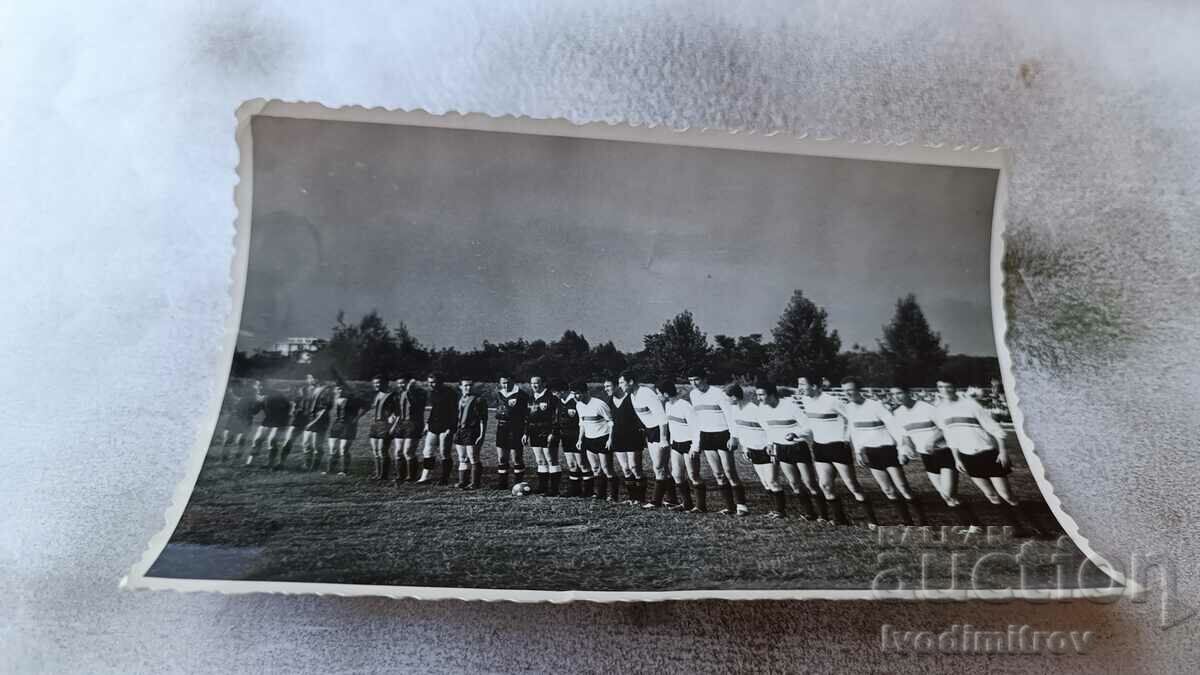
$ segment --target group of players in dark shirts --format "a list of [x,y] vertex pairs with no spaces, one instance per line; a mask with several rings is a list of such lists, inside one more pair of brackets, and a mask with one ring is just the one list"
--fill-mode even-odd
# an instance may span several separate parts
[[[968,503],[957,496],[957,476],[965,473],[1019,533],[1039,534],[1034,516],[1008,487],[1010,464],[1002,430],[985,407],[949,382],[940,382],[935,406],[907,387],[891,387],[888,404],[866,396],[854,377],[843,382],[844,400],[830,395],[814,377],[800,377],[795,397],[782,396],[774,385],[711,387],[703,370],[689,375],[690,391],[684,394],[671,381],[641,386],[632,372],[604,382],[604,395],[594,395],[585,383],[547,385],[543,377],[531,377],[528,391],[502,376],[494,399],[485,398],[472,380],[460,380],[456,390],[431,373],[425,386],[413,377],[373,377],[371,398],[357,397],[345,381],[321,382],[309,374],[302,386],[265,392],[258,381],[232,389],[226,400],[219,461],[238,461],[248,445],[247,467],[265,450],[267,469],[282,469],[294,445],[302,447],[304,470],[345,476],[350,470],[352,445],[364,420],[375,466],[370,480],[449,486],[455,462],[458,469],[458,489],[477,490],[483,488],[483,445],[492,405],[495,409],[497,461],[494,488],[508,490],[512,484],[546,496],[586,497],[619,503],[623,483],[629,505],[707,512],[707,485],[699,473],[702,456],[724,501],[721,513],[743,515],[750,512],[734,456],[739,450],[749,462],[774,503],[767,516],[782,517],[787,513],[787,487],[801,507],[800,518],[822,524],[851,524],[833,486],[839,478],[872,527],[879,523],[873,504],[857,480],[853,465],[867,468],[904,525],[926,525],[925,509],[909,487],[901,466],[919,457],[934,488],[961,525],[976,530],[982,523]],[[525,448],[533,450],[537,481],[525,485]],[[642,456],[651,453],[655,490],[648,496]],[[253,436],[249,435],[259,413],[263,417]]]

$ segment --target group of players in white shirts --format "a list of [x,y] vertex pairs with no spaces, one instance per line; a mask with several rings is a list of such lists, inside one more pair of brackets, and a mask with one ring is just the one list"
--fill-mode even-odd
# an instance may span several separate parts
[[[767,517],[787,516],[789,491],[800,507],[800,518],[825,525],[852,523],[834,485],[839,479],[872,528],[879,523],[873,503],[857,478],[855,466],[866,468],[904,525],[926,525],[925,509],[907,482],[903,466],[919,458],[931,484],[962,527],[975,528],[983,524],[958,492],[958,476],[964,473],[1019,533],[1039,534],[1035,519],[1013,492],[1007,479],[1011,465],[1004,429],[976,399],[961,395],[953,382],[939,381],[936,403],[920,400],[908,386],[891,386],[887,401],[866,397],[857,379],[846,377],[841,386],[845,401],[822,389],[817,377],[799,377],[795,396],[783,395],[775,385],[713,387],[702,369],[689,373],[690,390],[684,393],[671,381],[642,385],[631,371],[605,383],[605,395],[595,395],[584,382],[548,390],[542,377],[530,378],[531,395],[509,378],[501,378],[496,407],[497,486],[524,481],[524,448],[532,447],[537,463],[537,493],[558,496],[565,463],[568,496],[620,502],[620,486],[625,485],[626,504],[706,512],[708,487],[699,470],[702,456],[723,499],[721,514],[744,515],[750,512],[745,485],[738,474],[737,453],[749,461],[772,502]],[[320,439],[313,437],[313,419],[329,413],[329,474],[340,456],[345,474],[359,416],[371,418],[370,440],[376,463],[375,479],[386,479],[394,463],[397,481],[448,484],[451,465],[450,445],[456,449],[461,489],[481,489],[482,449],[490,408],[471,380],[460,380],[457,393],[431,375],[429,394],[411,377],[392,382],[375,377],[375,401],[354,404],[345,384],[332,385],[326,403],[312,377],[299,391],[289,424],[305,423],[306,469],[320,464]],[[642,451],[650,454],[654,479],[653,497],[647,496]],[[259,409],[271,416],[270,400],[258,393]],[[433,473],[439,459],[442,465],[440,481]],[[284,442],[281,464],[291,442]],[[319,413],[303,415],[304,406]],[[315,445],[315,463],[308,459]]]

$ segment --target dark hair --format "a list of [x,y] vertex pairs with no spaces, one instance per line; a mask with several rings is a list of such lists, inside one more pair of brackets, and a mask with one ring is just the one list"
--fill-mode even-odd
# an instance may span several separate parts
[[957,382],[950,376],[940,376],[937,378],[937,382],[944,382],[952,386],[957,386]]
[[737,400],[744,400],[745,396],[742,387],[736,383],[726,388],[725,393],[730,397]]
[[428,374],[427,379],[434,379],[438,381],[443,381],[443,377],[441,373],[437,371],[433,371]]
[[910,392],[913,388],[912,384],[906,380],[899,380],[892,384],[890,388],[896,388],[906,392]]
[[853,384],[857,387],[861,387],[861,381],[859,377],[853,376],[847,376],[842,379],[841,384]]
[[377,373],[372,376],[372,381],[375,380],[379,380],[383,382],[387,382],[387,378],[384,375]]
[[509,374],[505,372],[502,372],[497,375],[497,380],[504,379],[512,380],[513,379]]
[[669,380],[665,380],[660,382],[656,385],[658,390],[662,393],[668,396],[675,396],[678,394],[678,390],[674,382]]
[[636,377],[632,370],[626,370],[621,373],[620,377],[625,379],[628,382],[637,382]]
[[802,372],[797,376],[797,379],[804,378],[808,384],[820,386],[822,377],[810,371]]
[[768,382],[760,382],[756,384],[756,389],[762,389],[769,396],[778,398],[779,394],[778,389],[774,383]]
[[707,379],[708,375],[706,368],[698,365],[697,366],[693,366],[688,369],[687,374],[689,378],[695,377],[693,378]]
[[579,393],[584,393],[588,392],[588,385],[583,382],[573,382],[570,388],[572,392]]

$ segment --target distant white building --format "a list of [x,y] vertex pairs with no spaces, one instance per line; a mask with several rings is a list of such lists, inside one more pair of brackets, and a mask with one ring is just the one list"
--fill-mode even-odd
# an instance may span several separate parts
[[275,343],[269,351],[286,356],[295,356],[300,359],[307,361],[311,353],[318,351],[324,346],[325,342],[323,339],[312,337],[288,337],[285,341]]

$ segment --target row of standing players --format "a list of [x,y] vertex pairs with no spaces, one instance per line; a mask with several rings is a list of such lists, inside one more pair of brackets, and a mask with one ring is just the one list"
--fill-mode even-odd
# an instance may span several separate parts
[[[958,497],[958,476],[964,473],[1019,533],[1036,534],[1040,531],[1028,506],[1017,499],[1006,480],[1011,468],[1004,430],[975,398],[960,395],[954,382],[939,381],[936,404],[919,399],[907,386],[890,388],[890,403],[864,396],[858,380],[846,378],[839,398],[823,390],[815,377],[800,377],[795,397],[781,396],[775,384],[761,383],[750,392],[735,384],[724,389],[709,385],[703,370],[689,373],[690,392],[683,395],[671,381],[642,386],[631,372],[606,385],[604,397],[593,396],[585,383],[547,388],[542,377],[530,377],[531,394],[502,376],[495,401],[497,466],[495,488],[504,489],[525,479],[525,447],[533,449],[538,477],[534,493],[559,496],[565,466],[568,481],[565,495],[619,501],[623,482],[629,504],[706,512],[708,487],[699,474],[702,456],[724,501],[722,513],[744,515],[750,511],[734,457],[739,452],[750,462],[773,503],[769,518],[787,515],[789,490],[800,506],[800,518],[823,524],[851,524],[833,483],[839,478],[871,528],[878,524],[874,506],[857,479],[854,466],[866,467],[903,524],[926,524],[925,508],[909,486],[902,467],[918,457],[933,487],[961,525],[974,529],[983,524],[968,502]],[[248,443],[251,447],[247,465],[266,447],[268,468],[281,469],[296,441],[302,444],[305,470],[346,475],[360,420],[367,419],[374,465],[373,480],[449,485],[454,446],[461,490],[482,488],[482,449],[490,407],[471,380],[460,380],[457,392],[432,374],[428,393],[415,378],[372,378],[373,398],[357,398],[344,382],[320,383],[311,374],[299,388],[263,393],[260,382],[252,383],[250,392],[231,392],[223,420],[221,461],[237,460]],[[641,458],[648,449],[653,463],[654,493],[648,496]],[[249,432],[258,413],[264,416],[251,441]]]

